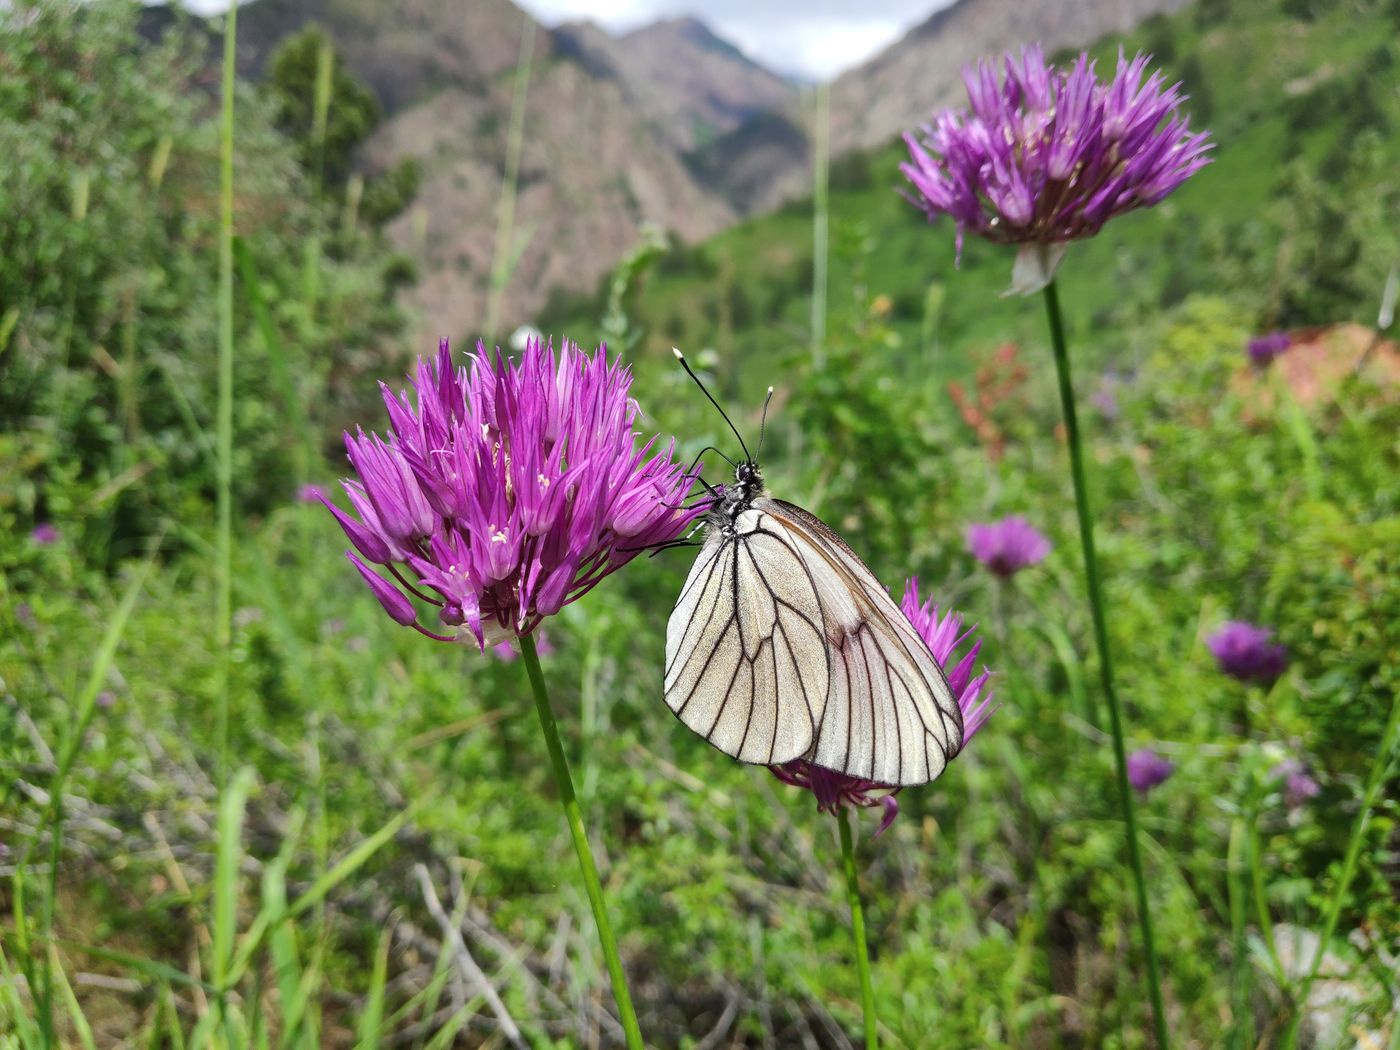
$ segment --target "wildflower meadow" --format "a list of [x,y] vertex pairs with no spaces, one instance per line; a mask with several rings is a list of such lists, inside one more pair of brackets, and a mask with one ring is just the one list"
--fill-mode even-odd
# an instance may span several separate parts
[[[434,331],[414,290],[438,279],[421,268],[461,215],[435,206],[434,155],[387,163],[375,144],[411,133],[380,109],[403,85],[355,73],[368,42],[336,43],[353,6],[256,0],[206,18],[118,0],[13,0],[0,15],[0,1048],[106,1047],[967,1048],[1400,1048],[1400,197],[1400,3],[1199,0],[1069,48],[1014,36],[969,59],[952,102],[905,85],[923,118],[875,149],[830,150],[844,81],[789,86],[804,145],[801,186],[775,206],[741,203],[721,232],[693,239],[648,224],[591,293],[539,286],[538,309],[512,316],[511,288],[542,277],[517,202],[540,187],[527,92],[561,68],[598,69],[504,3],[518,46],[462,108],[498,95],[511,118],[477,125],[484,166],[454,169],[461,187],[490,171],[494,244],[458,269],[487,304],[468,330]],[[266,62],[245,57],[274,3],[279,43]],[[550,215],[581,224],[599,200],[559,198]],[[402,39],[433,12],[404,9]]]

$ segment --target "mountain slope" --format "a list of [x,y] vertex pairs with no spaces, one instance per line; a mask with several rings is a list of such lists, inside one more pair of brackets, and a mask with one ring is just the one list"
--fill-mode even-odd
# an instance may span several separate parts
[[675,148],[685,153],[719,136],[732,131],[753,115],[787,106],[796,90],[782,78],[754,62],[693,17],[654,22],[617,38],[590,22],[569,23],[552,30],[559,51],[572,50],[598,73],[616,77],[628,98]]
[[[457,339],[479,334],[484,327],[507,161],[509,128],[523,33],[533,33],[532,59],[526,90],[519,177],[510,242],[502,248],[509,263],[499,321],[506,325],[529,319],[554,288],[590,289],[635,242],[645,224],[656,224],[687,240],[704,237],[732,223],[734,214],[722,197],[699,183],[658,118],[635,103],[641,88],[605,63],[590,61],[568,38],[541,27],[508,0],[413,0],[391,5],[372,0],[254,0],[240,9],[239,65],[247,75],[258,76],[281,39],[311,23],[326,32],[352,72],[373,89],[386,118],[363,149],[362,163],[371,174],[413,157],[423,173],[417,201],[388,228],[398,247],[419,263],[420,282],[406,293],[420,326],[419,340],[444,335]],[[629,69],[657,49],[644,35],[623,51],[618,65]],[[718,59],[728,70],[734,60],[722,55]],[[720,100],[738,107],[740,95]]]

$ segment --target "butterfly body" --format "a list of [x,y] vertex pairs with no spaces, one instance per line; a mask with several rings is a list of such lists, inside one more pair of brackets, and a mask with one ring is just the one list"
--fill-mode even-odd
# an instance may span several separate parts
[[759,466],[747,459],[736,466],[734,483],[717,493],[703,521],[707,535],[668,624],[664,698],[680,720],[719,749],[741,761],[777,765],[797,759],[891,786],[924,783],[937,777],[963,743],[962,715],[940,667],[909,621],[859,557],[820,519],[797,506],[766,496]]

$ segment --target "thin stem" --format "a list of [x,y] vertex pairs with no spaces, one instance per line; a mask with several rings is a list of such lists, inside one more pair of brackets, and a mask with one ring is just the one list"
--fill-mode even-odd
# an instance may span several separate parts
[[621,1022],[629,1050],[643,1050],[643,1043],[615,939],[607,913],[600,881],[543,678],[533,635],[524,635],[519,638],[524,663],[531,683],[538,716],[583,879],[596,924]]
[[216,430],[216,468],[217,490],[215,571],[217,588],[216,635],[218,654],[217,746],[219,785],[226,785],[229,767],[228,738],[232,634],[232,478],[234,348],[233,298],[233,141],[237,2],[227,12],[225,26],[220,141],[220,215],[218,245],[218,376]]
[[866,1050],[877,1050],[878,1044],[877,1021],[862,902],[860,897],[858,879],[848,812],[844,807],[836,811],[852,924],[856,963],[860,981],[864,1022]]
[[824,82],[815,87],[813,137],[813,275],[810,325],[812,365],[820,369],[825,361],[825,350],[828,288],[829,158],[830,87]]
[[536,23],[528,14],[524,19],[512,97],[512,105],[508,128],[504,173],[490,275],[485,330],[488,339],[497,339],[504,293],[514,264],[512,244],[526,109],[526,101],[532,66]]
[[1116,768],[1117,791],[1126,832],[1128,857],[1135,887],[1157,1043],[1164,1050],[1170,1045],[1161,991],[1158,966],[1131,789],[1129,784],[1121,712],[1114,684],[1104,606],[1097,563],[1081,441],[1077,420],[1070,369],[1056,284],[1053,280],[1043,288],[1057,372],[1058,383],[1069,451],[1081,542],[1084,558],[1101,684],[1108,709]]
[[1340,875],[1332,893],[1323,927],[1307,971],[1294,996],[1295,1008],[1288,1027],[1283,1045],[1291,1050],[1297,1043],[1299,1026],[1311,987],[1318,974],[1328,947],[1335,933],[1356,868],[1368,823],[1400,736],[1400,693],[1392,703],[1390,715],[1368,776],[1361,807],[1353,824]]

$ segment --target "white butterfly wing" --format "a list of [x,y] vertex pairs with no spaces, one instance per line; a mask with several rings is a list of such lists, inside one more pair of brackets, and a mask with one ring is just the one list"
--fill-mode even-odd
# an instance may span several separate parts
[[683,722],[723,751],[743,761],[777,764],[799,758],[857,777],[894,785],[922,784],[937,777],[962,744],[962,716],[940,667],[899,607],[849,547],[817,517],[782,501],[761,499],[738,517],[733,537],[712,529],[690,575],[668,626],[665,689],[667,703]]

